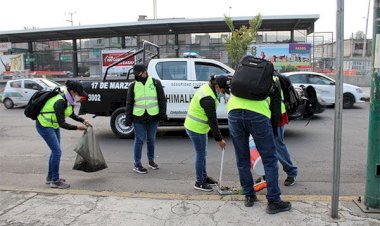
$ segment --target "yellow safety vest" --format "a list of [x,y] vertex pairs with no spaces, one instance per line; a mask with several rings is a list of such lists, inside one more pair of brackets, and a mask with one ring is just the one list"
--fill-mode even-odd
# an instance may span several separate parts
[[[284,114],[286,111],[286,107],[284,103],[284,97],[283,92],[281,88],[281,87],[280,85],[281,98],[281,114]],[[278,82],[278,83],[280,86],[279,77],[275,76],[273,76],[273,80]]]
[[[44,106],[41,111],[43,114],[39,114],[37,118],[40,124],[44,127],[50,127],[55,129],[59,128],[59,123],[58,125],[56,114],[54,113],[43,113],[44,112],[55,112],[54,109],[54,104],[59,100],[64,99],[61,94],[59,94],[49,99]],[[71,105],[67,102],[67,106],[64,112],[64,114],[65,118],[69,116],[73,113],[73,109]]]
[[227,104],[227,112],[229,112],[236,109],[249,110],[263,115],[269,118],[271,118],[271,112],[269,108],[270,102],[270,98],[268,97],[264,100],[259,101],[255,100],[245,99],[246,98],[237,97],[231,94]]
[[136,81],[134,87],[134,98],[133,115],[137,116],[141,116],[147,111],[149,115],[153,116],[158,114],[159,112],[156,87],[155,86],[152,78],[150,77],[149,76],[145,84],[145,85],[141,82]]
[[211,97],[215,100],[215,108],[217,108],[219,104],[219,102],[216,97],[213,91],[209,85],[210,84],[203,84],[197,91],[193,97],[190,104],[185,121],[184,125],[186,129],[201,134],[207,134],[210,129],[208,122],[208,118],[204,110],[200,104],[200,100],[204,97],[210,96]]
[[282,89],[281,91],[281,114],[287,113],[286,112],[286,107],[284,103],[284,97]]

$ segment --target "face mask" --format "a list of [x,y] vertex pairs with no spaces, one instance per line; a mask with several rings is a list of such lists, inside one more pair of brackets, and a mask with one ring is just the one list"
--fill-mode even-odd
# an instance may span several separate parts
[[72,97],[69,91],[65,94],[67,100],[70,104],[70,105],[74,106],[79,105],[80,96],[76,95],[75,98]]
[[136,82],[137,81],[144,83],[147,81],[147,77],[145,77],[137,76],[136,78]]
[[74,100],[77,106],[78,105],[80,104],[81,97],[78,95],[76,95],[74,99]]
[[222,96],[223,98],[225,94],[222,92],[218,93],[217,92],[217,97],[219,100]]

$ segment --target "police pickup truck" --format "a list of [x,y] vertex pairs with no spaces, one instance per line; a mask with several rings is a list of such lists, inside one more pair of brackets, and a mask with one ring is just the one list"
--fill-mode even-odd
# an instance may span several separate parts
[[[168,121],[160,124],[161,126],[182,125],[186,116],[189,104],[196,90],[201,86],[207,82],[212,74],[218,75],[225,74],[233,74],[234,70],[228,66],[215,60],[198,58],[167,58],[163,59],[150,59],[147,67],[147,71],[150,76],[161,81],[164,89],[167,100],[167,111]],[[129,127],[124,124],[125,120],[125,111],[127,91],[130,84],[133,80],[129,78],[132,71],[130,70],[126,78],[120,79],[121,77],[115,78],[107,78],[107,71],[103,79],[98,81],[82,81],[83,86],[88,95],[87,101],[81,104],[80,114],[93,114],[94,116],[110,116],[110,125],[114,134],[121,138],[131,138],[134,134],[133,127]],[[144,42],[143,48],[137,51],[132,51],[120,61],[142,54],[142,62],[146,61],[148,53],[150,58],[156,58],[158,55],[158,47],[153,44],[148,42]],[[227,120],[226,104],[226,100],[221,97],[221,102],[217,110],[218,117],[222,124],[226,124]],[[148,47],[151,48],[156,47],[156,51],[147,51]],[[112,65],[117,65],[117,61]]]
[[[134,134],[134,129],[125,125],[125,111],[127,91],[129,86],[133,80],[129,78],[132,73],[129,71],[126,77],[107,77],[108,69],[135,56],[136,62],[145,63],[150,60],[147,66],[148,75],[154,78],[160,80],[163,86],[167,100],[167,112],[168,120],[160,124],[162,126],[182,126],[187,113],[187,109],[194,94],[197,89],[208,81],[211,75],[232,75],[235,71],[228,66],[215,60],[199,58],[171,58],[159,59],[159,47],[152,43],[144,41],[142,49],[136,50],[132,50],[126,53],[126,55],[108,67],[102,80],[94,81],[82,81],[83,86],[88,95],[87,101],[82,103],[79,114],[92,114],[95,116],[110,116],[110,125],[114,134],[121,138],[132,138]],[[221,98],[217,111],[218,118],[221,125],[227,125],[227,116],[226,105],[228,96]],[[291,118],[299,118],[305,115],[306,105],[300,107],[295,115],[290,115]],[[307,96],[302,94],[300,96]]]

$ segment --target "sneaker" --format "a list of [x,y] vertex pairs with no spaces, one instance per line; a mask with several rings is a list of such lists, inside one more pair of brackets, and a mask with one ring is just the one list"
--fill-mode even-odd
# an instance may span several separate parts
[[205,182],[203,183],[195,182],[194,188],[197,190],[199,190],[209,192],[213,191],[213,189],[209,184]]
[[52,181],[50,184],[50,188],[54,188],[65,189],[70,188],[70,184],[64,182],[63,180],[59,179],[55,181]]
[[140,164],[141,165],[136,165],[135,163],[135,166],[133,170],[134,172],[142,174],[146,174],[148,172],[146,168],[145,168]]
[[[46,178],[46,184],[49,184],[54,181],[48,176]],[[66,182],[66,180],[62,178],[58,179],[64,182]]]
[[154,170],[155,170],[159,169],[158,165],[153,161],[149,161],[149,167]]
[[211,186],[217,186],[218,184],[218,182],[214,179],[211,177],[207,177],[205,180],[206,184],[207,183]]
[[286,186],[290,186],[294,185],[296,181],[296,177],[292,177],[288,176],[284,182],[285,187]]
[[245,198],[244,205],[247,207],[252,207],[254,204],[254,202],[258,201],[257,196],[255,195],[246,195]]
[[266,211],[269,214],[275,214],[280,212],[289,211],[291,208],[291,203],[286,201],[281,201],[278,203],[268,202],[267,208]]

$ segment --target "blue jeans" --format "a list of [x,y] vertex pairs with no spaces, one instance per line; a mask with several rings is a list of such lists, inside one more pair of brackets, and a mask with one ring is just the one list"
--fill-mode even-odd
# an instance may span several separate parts
[[50,127],[44,127],[40,124],[38,120],[36,120],[36,130],[45,141],[49,147],[51,151],[51,154],[49,160],[48,177],[55,181],[59,179],[59,174],[60,160],[62,152],[61,150],[60,143],[60,130],[59,128],[55,129]]
[[155,122],[133,122],[135,134],[134,145],[134,160],[136,165],[141,165],[141,157],[142,153],[143,143],[146,137],[147,137],[147,153],[148,161],[154,161],[154,154],[156,135],[157,129],[159,122],[157,121],[153,121]]
[[242,188],[245,195],[254,195],[255,193],[253,187],[254,183],[251,171],[250,153],[249,144],[249,135],[252,135],[263,162],[267,184],[267,194],[266,196],[268,201],[277,203],[281,201],[280,195],[281,193],[278,183],[278,169],[274,136],[269,118],[256,112],[245,110],[234,110],[228,113],[228,119],[229,129],[235,150],[238,171]]
[[186,129],[186,131],[192,142],[195,150],[196,155],[195,162],[196,179],[198,183],[203,183],[204,181],[208,176],[207,177],[206,164],[207,148],[208,138],[208,134],[200,134]]
[[297,175],[297,167],[294,166],[291,160],[291,158],[289,152],[285,143],[284,142],[284,126],[279,126],[277,130],[278,135],[275,138],[275,142],[277,154],[277,157],[280,163],[282,164],[284,172],[286,172],[289,177],[296,177]]

